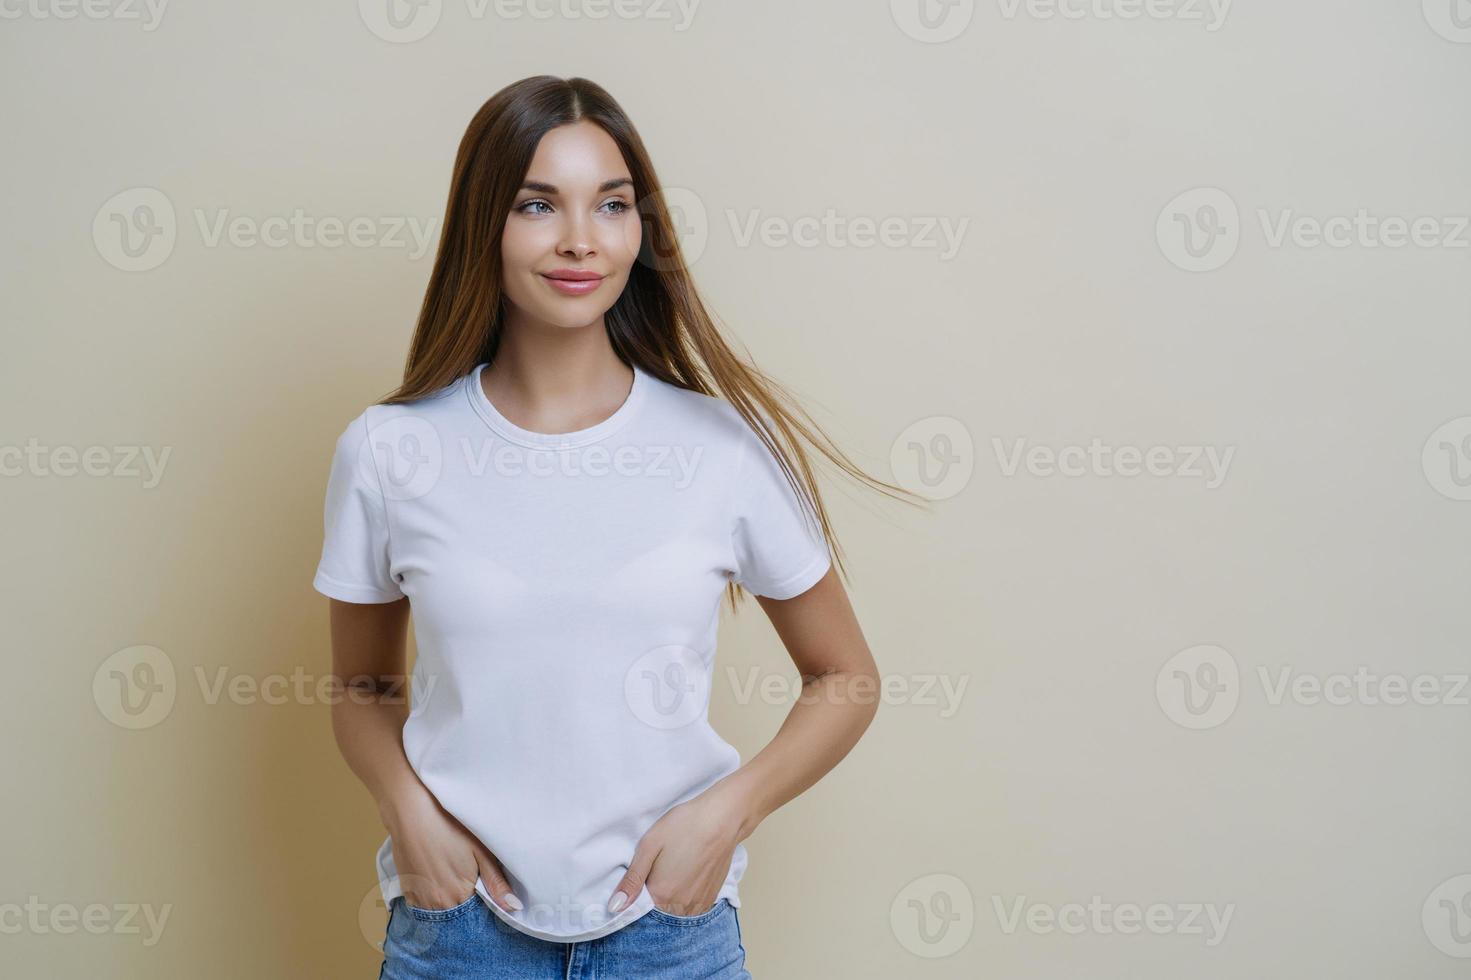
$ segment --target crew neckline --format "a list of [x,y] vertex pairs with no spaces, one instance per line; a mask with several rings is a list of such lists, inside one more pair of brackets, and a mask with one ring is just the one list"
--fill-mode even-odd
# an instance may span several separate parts
[[643,400],[650,379],[637,364],[630,364],[633,371],[633,378],[629,392],[622,404],[607,418],[589,427],[564,433],[542,433],[520,427],[504,416],[485,395],[480,376],[490,362],[480,362],[466,377],[466,390],[471,405],[491,429],[509,441],[530,448],[553,450],[578,448],[605,438],[624,426],[634,414]]

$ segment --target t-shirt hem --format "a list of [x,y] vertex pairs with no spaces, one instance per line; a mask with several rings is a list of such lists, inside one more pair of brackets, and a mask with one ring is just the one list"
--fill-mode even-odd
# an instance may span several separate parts
[[402,592],[389,592],[371,587],[338,582],[320,571],[314,577],[313,586],[319,593],[347,602],[373,604],[388,603],[404,597]]
[[825,575],[831,564],[830,556],[825,547],[810,563],[797,573],[764,588],[744,583],[754,594],[780,600],[794,597],[806,591]]
[[[482,880],[477,878],[476,891],[488,909],[509,927],[535,938],[561,943],[584,942],[603,937],[627,926],[646,915],[654,906],[653,898],[645,885],[633,903],[597,927],[580,933],[560,934],[535,928],[519,920],[499,906],[488,893]],[[375,857],[375,864],[384,905],[389,906],[395,898],[404,897],[397,875],[392,868],[391,836],[384,839]],[[725,898],[733,908],[741,908],[741,903],[738,885],[728,880],[717,895],[716,902]]]
[[595,928],[578,933],[560,934],[533,927],[519,920],[498,906],[477,882],[477,892],[490,910],[510,927],[524,934],[547,941],[562,943],[585,942],[604,937],[629,925],[647,913],[653,906],[653,900],[645,888],[634,902]]

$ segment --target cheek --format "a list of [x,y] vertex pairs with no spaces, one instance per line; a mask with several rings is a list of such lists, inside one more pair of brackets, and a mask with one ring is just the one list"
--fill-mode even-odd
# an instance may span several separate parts
[[507,273],[525,271],[544,250],[533,227],[514,221],[508,221],[502,234],[501,245],[502,263]]
[[544,251],[539,248],[534,238],[524,227],[515,228],[509,224],[503,233],[501,243],[501,287],[506,298],[516,305],[522,307],[534,301],[532,286],[527,281]]
[[642,239],[642,225],[637,215],[633,215],[614,226],[610,227],[604,249],[605,253],[616,266],[625,271],[630,268],[637,259]]

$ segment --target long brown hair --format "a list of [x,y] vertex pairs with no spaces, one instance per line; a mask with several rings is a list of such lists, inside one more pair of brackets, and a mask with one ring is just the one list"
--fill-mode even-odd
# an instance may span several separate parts
[[[439,244],[400,386],[377,404],[409,403],[441,389],[495,356],[503,328],[501,241],[503,227],[541,139],[551,129],[584,120],[598,125],[616,142],[631,173],[644,237],[624,290],[604,318],[613,351],[623,360],[672,385],[728,400],[777,458],[789,483],[819,523],[832,548],[833,561],[846,578],[842,555],[813,475],[812,461],[799,436],[850,477],[901,500],[913,496],[909,491],[866,474],[843,453],[787,390],[730,347],[702,302],[688,270],[650,158],[626,113],[604,89],[587,79],[541,75],[522,79],[495,93],[476,113],[462,138],[455,161]],[[735,584],[727,589],[733,607],[739,599]]]

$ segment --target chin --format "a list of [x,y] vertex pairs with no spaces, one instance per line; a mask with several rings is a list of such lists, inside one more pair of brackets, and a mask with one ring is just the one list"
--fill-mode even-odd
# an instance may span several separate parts
[[538,318],[553,328],[564,329],[578,329],[596,322],[606,311],[598,307],[580,305],[573,301],[564,306],[538,311]]

